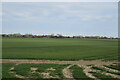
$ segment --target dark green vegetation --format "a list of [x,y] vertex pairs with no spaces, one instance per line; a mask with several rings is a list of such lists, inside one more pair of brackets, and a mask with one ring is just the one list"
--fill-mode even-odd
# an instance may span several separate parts
[[[92,69],[99,70],[102,72],[111,73],[111,74],[120,75],[120,72],[112,72],[102,68],[93,66]],[[116,66],[115,64],[114,66]],[[112,66],[113,66],[113,65],[112,64]]]
[[[62,69],[68,66],[69,65],[64,65],[50,64],[21,64],[17,65],[10,63],[3,63],[3,70],[2,74],[3,72],[2,78],[3,76],[3,80],[9,79],[12,78],[10,79],[14,78],[16,80],[20,80],[14,76],[17,74],[18,75],[24,76],[26,78],[43,79],[44,77],[45,76],[40,73],[49,73],[50,76],[55,77],[56,77],[56,79],[54,80],[57,80],[57,77],[60,78],[62,78],[63,80],[64,76],[62,72]],[[10,70],[11,67],[14,67],[14,70]],[[36,70],[31,70],[31,68],[36,68]]]
[[112,69],[119,70],[120,72],[120,64],[116,64],[118,65],[112,65],[106,66],[106,65],[104,66]]
[[110,76],[99,73],[95,72],[88,72],[90,73],[99,79],[106,80],[120,80],[120,79],[115,79]]
[[10,73],[10,68],[14,66],[16,64],[10,63],[5,63],[3,64],[2,65],[2,80],[21,80],[23,79],[16,78],[14,74],[12,73]]
[[[50,76],[54,76],[55,78],[55,75],[59,75],[60,78],[64,78],[63,73],[62,75],[62,70],[63,68],[68,66],[69,65],[64,65],[50,64],[20,64],[20,65],[15,67],[16,74],[21,74],[19,75],[26,76],[32,78],[43,78],[43,76],[38,73],[40,73],[44,72],[45,73],[50,73]],[[35,72],[30,70],[32,68],[38,68],[36,71],[36,73],[32,73],[30,72]],[[51,68],[55,69],[53,70],[48,70]]]
[[1,76],[4,78],[14,78],[16,76],[13,76],[13,75],[9,73],[9,69],[16,64],[10,63],[5,63],[3,64],[2,65],[2,73],[3,73],[5,74]]
[[56,60],[78,60],[82,59],[87,60],[104,59],[107,60],[117,60],[118,50],[118,41],[115,39],[80,39],[74,38],[76,39],[70,38],[59,39],[45,38],[3,38],[3,58],[6,59],[39,59]]
[[103,71],[104,71],[106,70],[98,67],[92,66],[92,69]]
[[[7,63],[3,63],[2,68],[3,66],[2,73],[3,74],[2,77],[3,79],[1,80],[26,80],[30,79],[31,80],[60,80],[65,79],[65,75],[64,74],[66,71],[63,72],[63,69],[69,66],[69,64],[39,64],[31,63],[31,64],[29,63],[25,64],[27,63],[21,64]],[[84,73],[83,68],[77,66],[77,65],[73,65],[75,66],[72,66],[68,69],[70,69],[70,72],[75,80],[95,80],[90,78]],[[98,67],[93,66],[92,68],[95,70],[95,69],[97,70],[101,70],[101,72],[90,72],[92,75],[102,80],[109,80],[107,79],[114,80],[120,80],[120,79],[114,78],[110,76],[102,74],[103,72],[107,73],[111,73],[116,75],[120,75],[119,74],[115,74],[115,72],[110,72],[106,70],[104,70]]]
[[70,67],[72,74],[75,79],[76,80],[85,79],[92,80],[94,80],[86,76],[84,72],[82,71],[84,70],[76,65],[73,65],[75,66]]

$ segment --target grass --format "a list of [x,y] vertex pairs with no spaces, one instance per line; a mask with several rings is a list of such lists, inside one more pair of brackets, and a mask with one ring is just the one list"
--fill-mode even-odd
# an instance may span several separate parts
[[118,40],[114,39],[113,40],[111,39],[71,39],[73,38],[67,39],[61,39],[43,38],[3,38],[3,42],[2,42],[3,47],[2,49],[3,53],[2,57],[5,59],[36,59],[53,60],[81,60],[79,59],[90,60],[102,59],[111,60],[117,60],[118,55]]
[[2,66],[2,73],[3,73],[2,77],[5,78],[14,78],[16,76],[14,76],[8,72],[11,72],[8,70],[16,64],[10,63],[3,63]]
[[[14,73],[10,73],[10,69],[11,67],[15,67],[14,71],[13,69],[12,71],[16,73],[18,75],[20,75],[31,78],[35,80],[40,79],[44,80],[43,77],[43,75],[39,74],[43,72],[48,73],[48,72],[51,74],[49,75],[55,77],[56,75],[59,76],[60,79],[56,78],[54,79],[52,78],[47,80],[57,80],[63,79],[65,78],[62,72],[63,68],[68,67],[66,66],[70,66],[66,64],[65,65],[61,64],[35,64],[31,63],[30,65],[30,63],[24,64],[15,65],[14,63],[4,63],[2,64],[3,70],[2,69],[3,76],[2,74],[3,79],[1,80],[21,80],[23,79],[16,78]],[[70,69],[74,78],[77,80],[83,79],[84,80],[84,79],[87,80],[94,80],[86,76],[84,72],[83,73],[83,68],[81,68],[76,65],[75,65],[71,67],[70,68]],[[91,73],[98,78],[104,80],[109,80],[107,79],[114,80],[120,80],[118,79],[113,78],[110,76],[104,75],[100,73],[94,72],[89,72]],[[101,70],[101,72],[105,72],[115,74],[120,75],[120,73],[110,72],[104,69],[97,67],[93,66],[92,68],[97,70]],[[31,66],[33,68],[38,68],[35,73],[32,73],[31,68],[30,70]],[[52,68],[56,70],[47,70],[49,69]],[[92,65],[87,65],[90,66]],[[46,80],[48,79],[44,79]]]
[[[24,76],[29,78],[36,79],[43,79],[43,77],[40,73],[44,72],[48,72],[51,74],[49,75],[55,77],[56,74],[61,80],[62,78],[63,80],[64,76],[62,72],[62,69],[68,66],[69,65],[64,65],[60,64],[62,65],[58,64],[22,64],[16,65],[12,63],[3,63],[2,67],[3,65],[2,75],[3,73],[2,77],[3,79],[1,80],[10,80],[8,79],[13,80],[13,79],[16,80],[21,80],[23,79],[16,78],[14,73],[10,73],[10,70],[8,70],[12,67],[14,67],[16,68],[12,71],[14,72],[18,75]],[[31,68],[31,67],[38,68],[35,73],[32,73]],[[56,69],[54,71],[50,70],[46,70],[52,67],[54,69]],[[53,79],[48,79],[51,80],[55,80]],[[58,78],[54,79],[57,80],[57,79]]]
[[120,65],[108,65],[110,66],[105,65],[104,66],[112,69],[119,70],[120,72]]
[[[16,74],[17,74],[28,77],[33,78],[42,78],[44,77],[40,74],[38,73],[46,72],[50,72],[50,75],[54,77],[56,75],[57,75],[61,78],[65,78],[64,77],[62,73],[62,69],[67,66],[69,65],[65,65],[51,64],[21,64],[15,67]],[[33,67],[34,67],[39,69],[35,72],[37,73],[31,73],[31,72],[30,68]],[[49,71],[46,69],[50,68],[51,68],[51,67],[55,69],[54,71],[50,71],[49,69]]]
[[98,78],[98,79],[105,80],[118,80],[120,79],[113,78],[110,76],[99,73],[95,72],[88,72],[90,73],[94,76]]
[[2,66],[2,80],[23,80],[21,79],[16,78],[14,74],[9,72],[11,71],[9,69],[15,65],[14,63],[3,63]]
[[98,67],[92,66],[91,68],[97,70],[104,71],[106,70]]
[[75,65],[71,67],[70,67],[73,77],[77,80],[83,79],[84,80],[85,79],[92,80],[94,79],[91,79],[84,74],[86,73],[84,73],[82,68],[81,68],[76,65]]
[[120,72],[115,72],[109,71],[105,69],[93,66],[92,69],[99,70],[103,72],[109,73],[117,75],[120,75]]

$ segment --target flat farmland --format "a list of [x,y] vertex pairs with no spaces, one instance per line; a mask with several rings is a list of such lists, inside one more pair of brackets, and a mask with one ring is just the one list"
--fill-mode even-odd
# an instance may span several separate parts
[[30,59],[47,60],[66,60],[70,61],[75,60],[96,60],[100,59],[109,60],[117,60],[118,58],[118,40],[116,39],[86,39],[68,38],[59,39],[45,38],[3,38],[3,46],[2,48],[3,52],[2,57],[3,55],[3,59]]
[[107,79],[116,80],[120,80],[119,74],[120,74],[118,62],[118,40],[116,39],[88,39],[68,38],[57,39],[50,38],[3,38],[2,57],[2,67],[2,80],[51,80],[63,80],[61,79],[80,80],[82,79],[87,80],[109,80]]

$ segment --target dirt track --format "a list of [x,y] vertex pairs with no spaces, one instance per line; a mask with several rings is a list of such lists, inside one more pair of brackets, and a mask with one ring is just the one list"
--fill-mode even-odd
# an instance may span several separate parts
[[0,59],[0,63],[42,63],[55,64],[70,64],[77,65],[75,64],[84,65],[89,65],[93,64],[98,65],[108,65],[116,63],[119,63],[116,61],[111,61],[105,62],[100,60],[86,61],[82,60],[78,61],[61,61],[47,60],[34,60],[20,59]]

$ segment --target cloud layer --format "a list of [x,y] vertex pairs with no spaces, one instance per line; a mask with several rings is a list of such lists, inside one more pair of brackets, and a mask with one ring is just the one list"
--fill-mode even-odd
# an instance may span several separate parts
[[[98,35],[113,36],[117,36],[117,3],[98,3],[92,2],[94,3],[4,3],[3,6],[3,22],[8,24],[4,24],[4,28],[3,32],[10,32],[35,33],[47,33],[49,34],[54,33],[58,33],[56,32],[63,34],[67,33],[73,35],[71,34],[80,35],[78,34],[85,35]],[[22,30],[23,28],[28,29],[26,30]],[[9,29],[10,27],[15,29]],[[112,32],[114,32],[113,34],[109,34]],[[107,31],[104,31],[102,30],[106,30]],[[28,28],[29,26],[29,30]],[[19,31],[18,29],[19,27]]]

